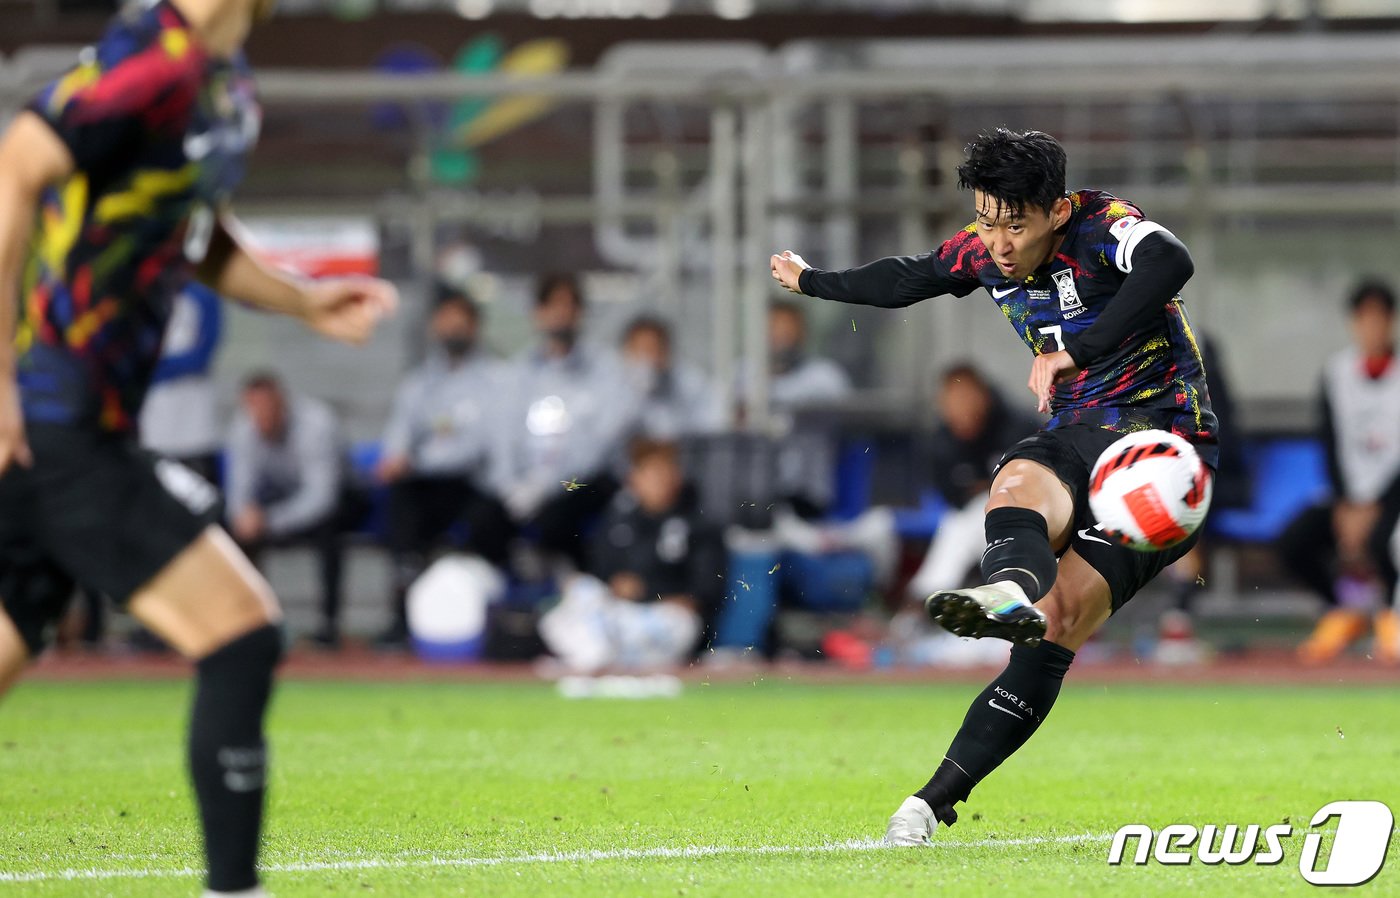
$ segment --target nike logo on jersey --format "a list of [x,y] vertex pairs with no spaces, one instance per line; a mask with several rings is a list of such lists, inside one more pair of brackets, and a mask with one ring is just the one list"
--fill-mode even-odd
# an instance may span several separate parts
[[998,704],[994,698],[988,700],[989,705],[993,708],[1008,714],[1019,719],[1024,720],[1025,718],[1021,715],[1009,709]]
[[993,289],[990,291],[994,299],[999,300],[1008,296],[1020,290],[1021,289],[1020,285],[1016,285],[1009,288],[1003,289]]
[[1098,529],[1097,526],[1093,528],[1085,528],[1078,531],[1078,535],[1083,539],[1098,542],[1111,546],[1115,544],[1099,535],[1094,535],[1093,531]]
[[189,161],[199,162],[217,150],[233,153],[245,153],[256,140],[260,131],[261,120],[256,108],[239,110],[237,118],[230,122],[215,123],[204,131],[186,134],[183,141],[183,150]]

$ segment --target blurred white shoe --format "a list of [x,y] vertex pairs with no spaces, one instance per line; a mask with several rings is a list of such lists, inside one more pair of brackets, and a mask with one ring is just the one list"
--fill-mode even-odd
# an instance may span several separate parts
[[925,800],[916,796],[909,796],[901,805],[888,822],[884,842],[889,845],[900,846],[913,846],[928,845],[930,836],[937,823],[932,809]]
[[604,584],[592,577],[579,576],[567,581],[559,604],[542,616],[537,629],[546,646],[573,673],[595,673],[613,662],[616,653],[607,628],[607,605],[612,599]]

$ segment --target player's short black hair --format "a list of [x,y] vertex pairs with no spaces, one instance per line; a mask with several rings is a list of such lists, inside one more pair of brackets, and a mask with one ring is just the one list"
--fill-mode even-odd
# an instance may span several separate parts
[[538,282],[536,293],[536,307],[543,306],[551,295],[557,290],[562,289],[568,290],[574,298],[577,307],[581,309],[586,306],[585,297],[578,279],[572,274],[555,272],[544,275]]
[[654,334],[669,348],[672,340],[670,326],[665,319],[658,316],[644,313],[632,318],[624,329],[622,339],[624,343],[630,340],[635,334],[643,332],[650,332]]
[[445,284],[439,284],[435,287],[432,311],[435,315],[439,310],[447,306],[456,306],[466,312],[475,320],[480,320],[480,307],[468,291],[463,288]]
[[1066,153],[1058,141],[1049,134],[1039,131],[1014,132],[1004,127],[979,134],[965,149],[966,159],[957,169],[959,188],[983,192],[1017,214],[1023,214],[1027,206],[1037,207],[1049,213],[1056,201],[1066,195],[1065,177]]
[[242,380],[242,389],[244,393],[262,390],[278,393],[282,391],[281,379],[278,374],[270,369],[257,369],[247,374]]
[[1347,306],[1351,313],[1355,313],[1366,303],[1372,301],[1381,303],[1389,313],[1394,314],[1396,310],[1396,296],[1389,284],[1377,278],[1368,278],[1358,283],[1349,294]]

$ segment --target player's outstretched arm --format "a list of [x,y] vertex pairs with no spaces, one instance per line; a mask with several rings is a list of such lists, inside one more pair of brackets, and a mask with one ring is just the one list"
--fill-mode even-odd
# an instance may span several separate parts
[[68,148],[49,126],[34,113],[25,111],[18,116],[0,139],[0,473],[13,462],[29,466],[31,457],[25,436],[18,389],[15,379],[15,330],[21,269],[30,240],[41,194],[45,187],[68,177],[74,171],[74,161]]
[[379,320],[395,311],[398,303],[397,291],[390,282],[366,277],[302,281],[268,266],[243,244],[237,233],[237,224],[228,213],[223,213],[215,229],[205,258],[198,271],[201,280],[222,295],[263,309],[296,318],[321,335],[344,343],[361,344],[368,340]]
[[790,250],[770,257],[770,269],[775,280],[789,291],[830,300],[887,308],[902,308],[931,297],[947,293],[964,295],[976,286],[976,281],[959,292],[960,284],[939,275],[933,254],[887,257],[860,267],[838,271],[825,271],[811,267],[797,254]]

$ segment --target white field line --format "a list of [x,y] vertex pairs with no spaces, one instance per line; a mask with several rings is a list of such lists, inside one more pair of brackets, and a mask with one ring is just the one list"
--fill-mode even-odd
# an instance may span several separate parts
[[[457,857],[437,855],[419,858],[370,857],[350,860],[305,861],[264,865],[259,869],[265,873],[298,873],[340,871],[446,868],[465,868],[622,860],[691,859],[725,856],[758,856],[823,854],[850,851],[896,850],[877,840],[849,840],[810,846],[697,846],[555,852],[493,857]],[[87,881],[126,879],[191,878],[203,876],[203,869],[177,868],[93,869],[0,873],[0,885],[55,881]],[[1109,840],[1113,833],[1010,839],[989,839],[973,841],[933,841],[931,848],[956,849],[1057,845]]]

